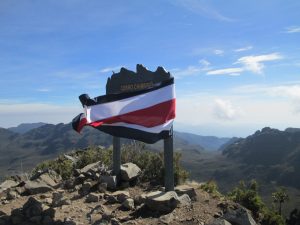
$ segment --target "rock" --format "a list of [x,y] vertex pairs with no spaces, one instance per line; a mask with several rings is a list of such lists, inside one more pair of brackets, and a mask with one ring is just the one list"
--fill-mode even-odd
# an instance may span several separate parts
[[76,225],[77,223],[75,221],[74,222],[72,218],[65,218],[64,221],[64,223],[62,224],[67,225]]
[[100,183],[98,186],[98,191],[101,193],[105,193],[107,190],[107,183]]
[[211,225],[233,225],[231,223],[224,219],[216,218],[218,219],[214,219],[211,223],[208,224]]
[[79,176],[75,178],[74,183],[74,185],[83,184],[84,182],[87,178],[84,174],[80,174]]
[[69,199],[64,198],[63,193],[58,192],[54,192],[52,195],[52,207],[59,207],[63,205],[70,205],[71,203]]
[[48,173],[43,173],[45,174],[41,174],[39,178],[36,179],[36,181],[45,183],[47,185],[53,188],[57,188],[58,187],[58,183],[57,183],[52,179]]
[[2,192],[3,193],[5,191],[18,185],[20,183],[15,182],[17,181],[11,180],[6,180],[0,184],[0,197]]
[[134,210],[135,206],[134,205],[134,200],[130,198],[129,198],[125,200],[122,204],[123,207],[128,210]]
[[53,225],[54,223],[53,217],[52,219],[50,216],[44,216],[42,220],[42,224],[45,225]]
[[118,219],[114,218],[113,218],[110,220],[111,224],[112,225],[121,225],[121,224]]
[[130,181],[135,179],[140,175],[141,171],[141,170],[136,164],[130,163],[126,163],[121,165],[121,179],[124,181]]
[[23,211],[23,215],[29,218],[37,216],[41,216],[43,211],[43,207],[42,203],[38,201],[38,200],[33,197],[30,197],[26,203],[24,204],[22,209]]
[[112,196],[116,198],[117,200],[117,202],[122,203],[128,198],[130,198],[130,195],[128,191],[117,191],[113,192],[111,194],[107,194],[108,196]]
[[24,217],[22,208],[16,208],[18,209],[14,209],[11,211],[11,215],[10,219],[13,225],[14,224],[21,224],[25,219],[25,217]]
[[18,193],[17,192],[13,190],[9,190],[7,193],[7,195],[6,199],[9,200],[13,200],[19,197]]
[[28,219],[30,220],[30,221],[37,224],[40,224],[42,219],[42,216],[35,216]]
[[99,194],[91,193],[89,194],[87,195],[89,196],[87,196],[85,201],[88,203],[95,202],[99,202],[103,196],[104,195]]
[[65,154],[63,156],[67,159],[73,162],[72,163],[72,164],[76,164],[78,160],[78,159],[69,155]]
[[236,209],[228,208],[226,212],[224,213],[223,218],[233,224],[240,225],[256,225],[256,223],[251,214],[247,209],[239,205]]
[[181,186],[177,186],[175,187],[175,191],[178,195],[179,196],[184,195],[182,194],[187,194],[190,198],[191,200],[196,201],[196,194],[197,196],[195,189],[193,187],[186,185],[179,185]]
[[158,191],[157,191],[149,193],[146,197],[146,199],[145,203],[148,208],[154,211],[165,212],[167,213],[172,211],[178,206],[180,202],[177,195],[175,191],[164,192]]
[[25,184],[25,192],[31,195],[33,195],[43,193],[54,190],[49,186],[46,184],[42,182],[32,181],[27,181]]
[[45,217],[49,217],[53,219],[54,218],[56,213],[56,209],[55,209],[51,207],[48,208],[43,211],[43,216]]
[[112,204],[118,203],[118,201],[116,197],[117,196],[107,195],[109,196],[105,196],[107,197],[105,198],[107,202],[107,203]]
[[81,196],[84,196],[90,193],[90,190],[92,187],[93,186],[91,182],[87,182],[85,183],[84,183],[79,191],[78,191]]
[[164,224],[170,224],[174,219],[174,217],[173,213],[168,213],[170,214],[163,215],[159,218],[159,222],[160,222]]
[[92,172],[90,171],[96,172],[101,165],[101,162],[99,161],[91,164],[89,164],[80,170],[81,173],[84,174],[88,172]]
[[190,195],[184,194],[179,197],[178,198],[179,201],[181,206],[191,206],[191,200],[189,196]]
[[100,183],[106,183],[107,185],[107,189],[114,190],[116,189],[117,185],[117,181],[116,176],[102,175],[100,178]]
[[142,195],[138,195],[134,196],[134,201],[135,205],[140,205],[144,203],[145,203],[146,199],[146,194],[140,194]]

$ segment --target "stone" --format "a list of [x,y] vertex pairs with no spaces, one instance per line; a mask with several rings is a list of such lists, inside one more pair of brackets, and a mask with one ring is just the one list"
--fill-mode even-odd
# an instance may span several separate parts
[[12,188],[18,185],[18,183],[16,181],[12,180],[6,180],[0,184],[0,195],[1,197],[1,193],[2,193],[7,190]]
[[109,194],[110,195],[116,197],[117,201],[120,203],[124,202],[127,198],[130,198],[130,195],[128,191],[116,191]]
[[87,182],[85,183],[84,183],[79,191],[79,194],[82,196],[84,196],[90,193],[90,190],[92,187],[93,186],[91,182]]
[[154,211],[157,211],[167,213],[173,211],[180,203],[180,202],[177,195],[175,191],[164,192],[160,191],[157,191],[147,194],[145,203],[148,208]]
[[134,196],[134,201],[135,205],[140,205],[145,203],[146,199],[146,194],[142,194],[140,195]]
[[101,166],[101,162],[99,161],[91,164],[89,164],[80,170],[81,173],[85,174],[85,173],[93,171],[93,172],[96,171],[97,171],[97,169]]
[[23,209],[23,215],[27,217],[28,218],[35,217],[33,216],[38,216],[42,215],[43,210],[43,206],[41,202],[40,202],[36,199],[34,197],[30,197],[27,201],[23,206],[22,211]]
[[175,191],[178,195],[179,196],[184,195],[182,194],[187,194],[190,198],[190,199],[194,201],[198,200],[196,198],[197,195],[195,189],[193,187],[186,185],[180,185],[175,187]]
[[69,218],[65,218],[64,221],[63,225],[76,225],[77,224],[73,219],[68,217]]
[[40,216],[36,216],[29,218],[30,221],[34,223],[39,224],[41,223],[42,217]]
[[56,209],[55,209],[51,207],[48,208],[43,211],[43,216],[45,217],[49,217],[53,219],[54,218],[56,213]]
[[99,184],[98,185],[98,191],[101,193],[105,193],[107,190],[107,183],[101,183]]
[[13,190],[9,190],[7,193],[6,199],[9,200],[13,200],[19,197],[19,196],[17,192]]
[[50,191],[54,190],[49,186],[46,184],[42,182],[32,181],[27,181],[25,184],[25,192],[31,195],[39,194],[41,193],[45,193],[49,191]]
[[130,198],[127,198],[122,204],[123,207],[128,210],[134,210],[135,206],[134,204],[134,200]]
[[58,187],[58,183],[57,183],[52,179],[48,173],[43,173],[45,174],[41,174],[39,177],[39,178],[36,179],[36,181],[45,183],[47,185],[53,188],[57,188]]
[[216,219],[214,219],[211,223],[210,221],[209,225],[233,225],[231,223],[224,219],[218,218]]
[[114,218],[113,218],[110,220],[111,224],[112,225],[121,225],[121,224],[118,219]]
[[239,205],[238,206],[236,209],[228,208],[226,212],[224,213],[223,218],[233,224],[240,225],[255,225],[257,224],[253,218],[250,212],[245,208]]
[[49,216],[44,216],[42,220],[42,224],[45,225],[53,225],[54,221],[54,219]]
[[95,202],[99,202],[102,197],[102,195],[93,193],[89,193],[91,194],[87,194],[89,195],[87,196],[85,201],[88,203]]
[[21,224],[25,219],[25,217],[24,217],[22,208],[16,208],[18,209],[13,209],[11,212],[10,221],[11,219],[12,224]]
[[100,183],[106,183],[107,185],[107,189],[114,190],[116,189],[117,185],[117,181],[116,176],[102,175],[100,178]]
[[121,165],[121,180],[126,181],[130,181],[135,179],[140,175],[141,171],[141,170],[136,164],[130,163],[126,163]]
[[160,222],[164,224],[170,224],[174,219],[174,217],[173,213],[168,213],[170,214],[163,215],[159,218],[159,222]]
[[69,199],[64,198],[63,193],[59,192],[54,192],[52,195],[52,207],[59,207],[65,205],[70,205],[71,203]]
[[192,202],[191,204],[191,200],[189,196],[190,195],[185,194],[181,195],[179,198],[178,196],[179,203],[180,201],[180,206],[191,206]]

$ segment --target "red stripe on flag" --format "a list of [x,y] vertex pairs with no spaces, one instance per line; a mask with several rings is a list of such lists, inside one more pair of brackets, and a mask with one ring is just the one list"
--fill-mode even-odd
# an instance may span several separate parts
[[81,118],[79,124],[77,128],[77,132],[79,132],[79,134],[82,129],[87,123],[87,119],[86,118],[82,118],[82,120]]
[[116,116],[104,119],[99,121],[93,122],[89,124],[90,126],[97,127],[103,124],[111,124],[119,122],[123,122],[131,124],[135,124],[140,125],[146,127],[152,127],[160,125],[165,123],[170,120],[175,118],[175,113],[176,101],[177,100],[173,99],[168,101],[160,103],[150,107],[138,110],[121,115]]

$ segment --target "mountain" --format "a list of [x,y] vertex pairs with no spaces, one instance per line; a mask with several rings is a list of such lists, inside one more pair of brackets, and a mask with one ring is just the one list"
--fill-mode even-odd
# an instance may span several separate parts
[[37,123],[23,123],[19,125],[16,127],[7,128],[9,129],[7,130],[14,131],[12,132],[23,134],[31,130],[42,126],[46,124],[47,123],[39,122]]
[[293,132],[287,131],[282,131],[266,127],[259,131],[258,131],[246,138],[239,139],[223,150],[223,154],[227,157],[244,164],[253,168],[259,169],[261,177],[266,180],[276,182],[282,185],[286,185],[293,186],[300,189],[300,181],[299,177],[300,171],[300,132],[293,128]]
[[[71,124],[63,124],[61,123],[56,125],[50,124],[46,124],[30,130],[25,133],[17,133],[13,132],[9,129],[0,128],[0,177],[10,174],[17,173],[21,171],[30,169],[39,162],[44,160],[51,159],[62,153],[67,152],[74,149],[85,148],[92,145],[101,145],[107,147],[112,145],[112,137],[109,135],[90,127],[85,127],[80,135],[72,129]],[[202,151],[205,149],[198,145],[189,144],[186,140],[180,138],[175,135],[174,142],[174,149],[181,150],[181,149],[198,151]],[[149,147],[155,150],[163,150],[163,142],[161,141]],[[122,143],[132,142],[129,139],[122,139]]]
[[185,140],[190,144],[195,145],[199,145],[203,147],[204,147],[205,150],[212,151],[216,151],[223,145],[228,142],[231,138],[221,138],[213,136],[203,136],[195,134],[188,133],[175,131],[175,133],[174,131],[175,136],[180,137],[180,138]]

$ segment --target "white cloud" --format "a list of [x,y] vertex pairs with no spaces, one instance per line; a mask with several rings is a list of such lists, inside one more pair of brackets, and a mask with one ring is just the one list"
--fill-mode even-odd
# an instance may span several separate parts
[[48,92],[52,91],[48,88],[40,88],[35,91],[42,92]]
[[224,51],[219,49],[215,49],[214,52],[214,54],[221,56],[224,54]]
[[285,33],[300,33],[300,26],[289,26],[291,27],[287,27]]
[[240,114],[240,109],[234,106],[233,105],[229,100],[225,100],[219,98],[214,100],[213,113],[213,114],[215,117],[215,118],[223,120],[233,120],[237,118]]
[[237,62],[236,63],[242,64],[245,69],[252,72],[257,74],[261,74],[263,71],[264,66],[263,62],[270,61],[278,60],[284,58],[278,53],[273,53],[271,54],[262,55],[250,56],[246,56],[239,58]]
[[60,122],[69,123],[77,115],[83,111],[79,103],[77,106],[59,105],[50,104],[34,103],[20,103],[12,104],[4,103],[0,105],[0,123],[2,127],[10,127],[18,125],[25,122],[35,122],[58,123],[62,123]]
[[225,75],[236,76],[241,75],[239,74],[245,70],[242,68],[225,68],[227,69],[212,70],[207,72],[206,74],[209,75]]
[[233,50],[236,52],[241,52],[245,51],[250,50],[254,47],[252,46],[246,46],[246,47],[235,49]]
[[173,4],[178,5],[194,13],[200,14],[209,18],[215,19],[216,20],[228,22],[232,22],[234,21],[233,19],[223,15],[207,3],[210,3],[207,1],[189,0],[168,0]]
[[115,72],[117,70],[121,70],[119,69],[123,66],[116,66],[112,67],[109,67],[103,68],[99,71],[102,73],[106,73],[111,72],[112,74],[113,70]]
[[208,61],[204,59],[199,60],[199,62],[200,65],[193,66],[189,66],[186,68],[182,69],[178,69],[178,68],[170,70],[171,73],[178,79],[189,76],[193,76],[201,74],[204,71],[210,70],[210,65],[212,64]]

